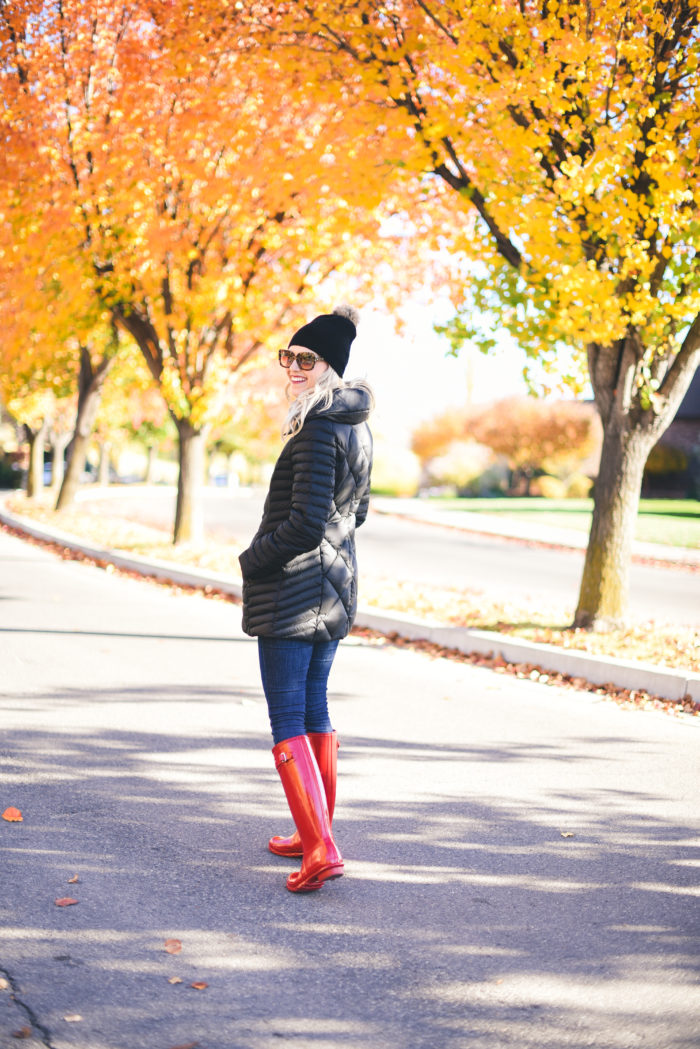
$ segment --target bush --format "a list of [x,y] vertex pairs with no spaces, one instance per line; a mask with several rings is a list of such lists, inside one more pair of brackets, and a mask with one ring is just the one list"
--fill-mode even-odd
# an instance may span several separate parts
[[579,473],[575,473],[566,479],[565,485],[566,489],[565,496],[571,499],[578,499],[587,498],[591,496],[593,485],[592,479],[583,474]]
[[533,481],[530,487],[530,494],[534,496],[541,496],[548,499],[561,499],[565,498],[567,493],[566,484],[558,478],[548,475],[543,475]]
[[399,497],[411,497],[417,495],[420,478],[420,462],[414,453],[405,448],[386,441],[379,437],[375,441],[372,475],[372,491],[377,494]]
[[509,484],[509,471],[504,461],[500,461],[493,464],[487,469],[471,484],[469,494],[476,497],[485,497],[502,496],[507,492]]
[[456,441],[451,443],[443,455],[433,458],[426,464],[425,471],[429,485],[451,485],[461,494],[471,493],[478,480],[493,463],[493,454],[486,448],[471,441]]

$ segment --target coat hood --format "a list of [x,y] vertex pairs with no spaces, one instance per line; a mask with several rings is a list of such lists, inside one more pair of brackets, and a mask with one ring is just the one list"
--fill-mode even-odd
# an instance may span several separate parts
[[354,425],[367,421],[370,414],[372,404],[370,392],[362,386],[352,387],[342,387],[335,390],[332,404],[325,411],[316,406],[309,411],[307,418],[319,417],[330,418],[336,422]]

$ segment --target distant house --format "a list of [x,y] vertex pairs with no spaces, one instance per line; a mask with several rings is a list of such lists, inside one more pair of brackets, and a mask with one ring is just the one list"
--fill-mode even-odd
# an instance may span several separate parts
[[643,486],[643,495],[700,498],[700,368],[695,373],[690,385],[674,419],[650,454],[645,470]]
[[698,368],[695,373],[689,387],[676,415],[673,425],[677,422],[690,421],[694,423],[696,438],[700,435],[700,368]]

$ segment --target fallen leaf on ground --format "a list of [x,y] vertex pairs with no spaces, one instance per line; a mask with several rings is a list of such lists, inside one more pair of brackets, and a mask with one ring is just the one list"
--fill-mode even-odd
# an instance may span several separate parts
[[192,1042],[189,1043],[171,1047],[171,1049],[198,1049],[200,1042]]
[[79,881],[79,877],[76,873],[75,875],[68,879],[68,884],[73,884],[78,882]]
[[12,1037],[16,1039],[26,1039],[32,1037],[32,1029],[28,1026],[24,1026],[20,1029],[16,1030],[12,1032]]
[[560,832],[562,838],[571,838],[575,836],[573,832]]
[[5,990],[9,988],[10,986],[9,982],[4,978],[0,978],[0,990]]
[[79,901],[73,898],[65,897],[54,900],[55,905],[60,907],[64,907],[77,904]]
[[174,976],[168,979],[168,983],[173,985],[183,983],[182,979],[176,976]]
[[8,822],[19,822],[23,821],[22,813],[17,808],[10,806],[2,814],[2,818]]
[[69,1022],[79,1022],[83,1019],[81,1015],[77,1014],[70,1014],[63,1017],[64,1021]]
[[169,939],[165,941],[165,948],[166,952],[171,954],[175,954],[180,952],[182,948],[182,942],[176,939]]
[[208,987],[208,983],[203,981],[199,981],[193,982],[190,986],[195,989],[201,990]]

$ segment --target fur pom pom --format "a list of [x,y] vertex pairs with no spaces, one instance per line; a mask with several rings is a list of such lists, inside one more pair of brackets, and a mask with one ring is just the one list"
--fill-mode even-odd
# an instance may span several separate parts
[[359,326],[360,316],[359,311],[353,306],[345,304],[342,304],[335,307],[332,312],[337,315],[343,316],[352,322],[355,327]]

